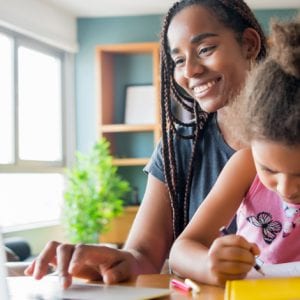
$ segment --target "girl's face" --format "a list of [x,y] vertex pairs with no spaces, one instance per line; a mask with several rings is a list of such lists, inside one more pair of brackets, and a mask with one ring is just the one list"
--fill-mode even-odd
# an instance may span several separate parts
[[256,140],[251,142],[252,153],[257,171],[257,173],[262,183],[270,190],[275,192],[286,202],[296,204],[300,204],[300,145],[291,147],[279,143],[269,142],[260,140]]
[[247,71],[250,65],[248,46],[247,42],[243,42],[243,45],[239,44],[233,31],[227,28],[221,23],[217,19],[209,10],[198,5],[193,5],[182,10],[171,21],[168,31],[168,39],[172,58],[175,64],[174,76],[175,80],[187,93],[198,101],[202,109],[207,112],[214,112],[226,105],[227,101],[241,88],[244,82]]

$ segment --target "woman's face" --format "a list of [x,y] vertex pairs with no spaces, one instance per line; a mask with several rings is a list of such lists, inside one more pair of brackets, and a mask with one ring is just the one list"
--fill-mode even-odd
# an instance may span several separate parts
[[246,73],[249,67],[250,63],[246,42],[241,45],[236,39],[235,34],[232,30],[227,28],[208,10],[198,5],[193,5],[182,10],[171,21],[168,31],[168,39],[172,58],[175,64],[174,76],[175,80],[187,93],[198,101],[202,109],[207,112],[214,112],[225,106],[228,101],[233,97],[242,86],[245,80]]

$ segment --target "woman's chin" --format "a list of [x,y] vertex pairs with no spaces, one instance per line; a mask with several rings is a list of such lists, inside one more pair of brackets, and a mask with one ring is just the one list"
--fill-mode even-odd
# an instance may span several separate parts
[[212,113],[216,112],[220,109],[224,107],[225,106],[220,104],[214,103],[210,103],[206,102],[208,103],[199,103],[200,106],[202,110],[208,113]]

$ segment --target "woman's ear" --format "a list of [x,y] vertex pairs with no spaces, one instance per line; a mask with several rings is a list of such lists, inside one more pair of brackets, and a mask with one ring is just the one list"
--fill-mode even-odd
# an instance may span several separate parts
[[244,32],[243,33],[243,41],[242,39],[243,47],[243,52],[245,56],[246,60],[247,59],[255,60],[261,48],[261,41],[260,36],[256,30],[252,28],[246,28]]

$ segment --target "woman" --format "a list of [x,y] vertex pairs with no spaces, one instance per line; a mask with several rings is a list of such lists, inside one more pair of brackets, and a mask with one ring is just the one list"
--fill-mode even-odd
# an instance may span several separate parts
[[[240,90],[253,60],[259,60],[265,57],[266,51],[265,38],[259,25],[249,8],[243,1],[211,0],[182,0],[171,7],[164,20],[161,36],[161,88],[162,110],[162,141],[158,146],[145,170],[149,174],[145,194],[124,249],[120,250],[99,246],[61,244],[57,242],[50,242],[34,262],[27,269],[25,273],[39,279],[46,275],[49,263],[56,265],[65,288],[71,284],[73,276],[97,280],[102,278],[105,283],[113,283],[127,279],[136,274],[160,272],[162,266],[167,257],[174,239],[178,236],[209,191],[223,167],[232,154],[240,147],[238,141],[234,140],[224,120],[227,109],[226,105]],[[192,113],[194,119],[189,124],[178,120],[171,111],[171,103],[174,99],[182,108]]]

